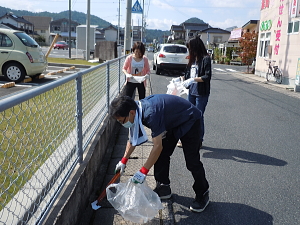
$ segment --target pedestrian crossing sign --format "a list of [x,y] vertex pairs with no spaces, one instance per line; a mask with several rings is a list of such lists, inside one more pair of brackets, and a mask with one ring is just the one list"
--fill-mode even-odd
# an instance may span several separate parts
[[132,13],[138,13],[142,14],[143,12],[143,10],[139,2],[137,1],[139,0],[137,0],[133,6],[132,9]]

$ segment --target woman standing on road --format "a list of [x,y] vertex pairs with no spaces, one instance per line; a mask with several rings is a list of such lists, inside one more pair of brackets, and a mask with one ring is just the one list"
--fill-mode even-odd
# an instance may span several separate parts
[[[200,138],[202,144],[204,135],[204,114],[208,101],[210,93],[211,69],[211,59],[207,52],[207,51],[203,42],[198,35],[189,41],[187,45],[189,52],[189,60],[184,78],[185,80],[183,83],[184,86],[189,89],[188,100],[199,109],[202,113],[201,123],[202,133]],[[178,142],[178,146],[182,147],[181,146],[181,142]]]
[[146,88],[145,90],[146,84],[146,80],[145,80],[141,82],[140,83],[138,79],[135,79],[135,76],[146,76],[146,77],[150,75],[150,69],[149,62],[148,58],[144,55],[145,51],[145,47],[143,43],[138,41],[133,46],[132,51],[133,53],[127,57],[124,63],[123,70],[124,74],[126,75],[127,81],[125,88],[126,88],[126,95],[133,98],[133,94],[136,88],[138,89],[139,96],[139,100],[145,98]]

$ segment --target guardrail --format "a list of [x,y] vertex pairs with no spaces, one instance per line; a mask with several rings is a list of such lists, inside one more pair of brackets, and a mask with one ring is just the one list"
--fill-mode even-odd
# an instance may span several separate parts
[[120,92],[125,82],[125,78],[121,71],[126,56],[121,57],[102,64],[57,80],[50,83],[4,99],[0,101],[0,167],[1,171],[0,180],[0,224],[6,225],[23,224],[41,224],[77,164],[83,161],[83,153],[93,138],[108,112],[110,103]]

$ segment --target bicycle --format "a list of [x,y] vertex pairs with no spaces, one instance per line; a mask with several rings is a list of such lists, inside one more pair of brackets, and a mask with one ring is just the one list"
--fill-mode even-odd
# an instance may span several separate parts
[[265,62],[266,61],[268,66],[268,70],[266,74],[266,80],[269,81],[273,77],[271,76],[275,77],[277,83],[280,84],[282,83],[282,76],[283,74],[279,67],[274,65],[276,61],[274,60],[266,60],[265,58]]

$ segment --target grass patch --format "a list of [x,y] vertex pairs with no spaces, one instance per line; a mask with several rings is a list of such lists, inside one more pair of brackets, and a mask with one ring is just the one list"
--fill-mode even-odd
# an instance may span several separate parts
[[[74,129],[76,129],[76,117],[73,116],[76,112],[76,92],[74,80],[64,84],[42,94],[34,97],[20,104],[6,110],[0,113],[0,167],[1,171],[0,176],[0,210],[2,210],[5,206],[13,197],[35,173],[55,151]],[[83,109],[84,115],[88,115],[95,105],[106,93],[106,67],[100,67],[100,68],[83,76],[82,87]],[[113,78],[111,82],[116,82]]]
[[57,63],[68,64],[81,65],[96,66],[102,63],[98,62],[94,62],[96,63],[89,62],[85,60],[81,59],[77,59],[71,58],[72,59],[66,58],[52,58],[48,57],[47,59],[48,63]]
[[0,166],[1,170],[0,179],[0,211],[4,207],[53,153],[72,130],[76,128],[76,122],[74,116],[76,109],[74,98],[75,93],[73,81],[42,94],[0,113]]
[[[0,113],[0,167],[1,171],[0,176],[0,210],[2,210],[5,206],[24,185],[54,152],[76,127],[76,118],[74,115],[76,112],[76,95],[75,80],[69,82],[28,100],[6,110]],[[84,116],[89,114],[90,111],[107,92],[106,87],[106,67],[104,66],[94,71],[84,74],[82,82],[82,100]],[[99,63],[90,63],[84,60],[71,59],[49,58],[49,62],[74,64],[85,63],[82,65],[88,65],[87,63],[94,65],[99,65]],[[118,81],[118,64],[113,64],[110,68],[110,81],[112,85]],[[83,126],[90,126],[90,124],[83,124]],[[121,63],[123,66],[124,60]]]

